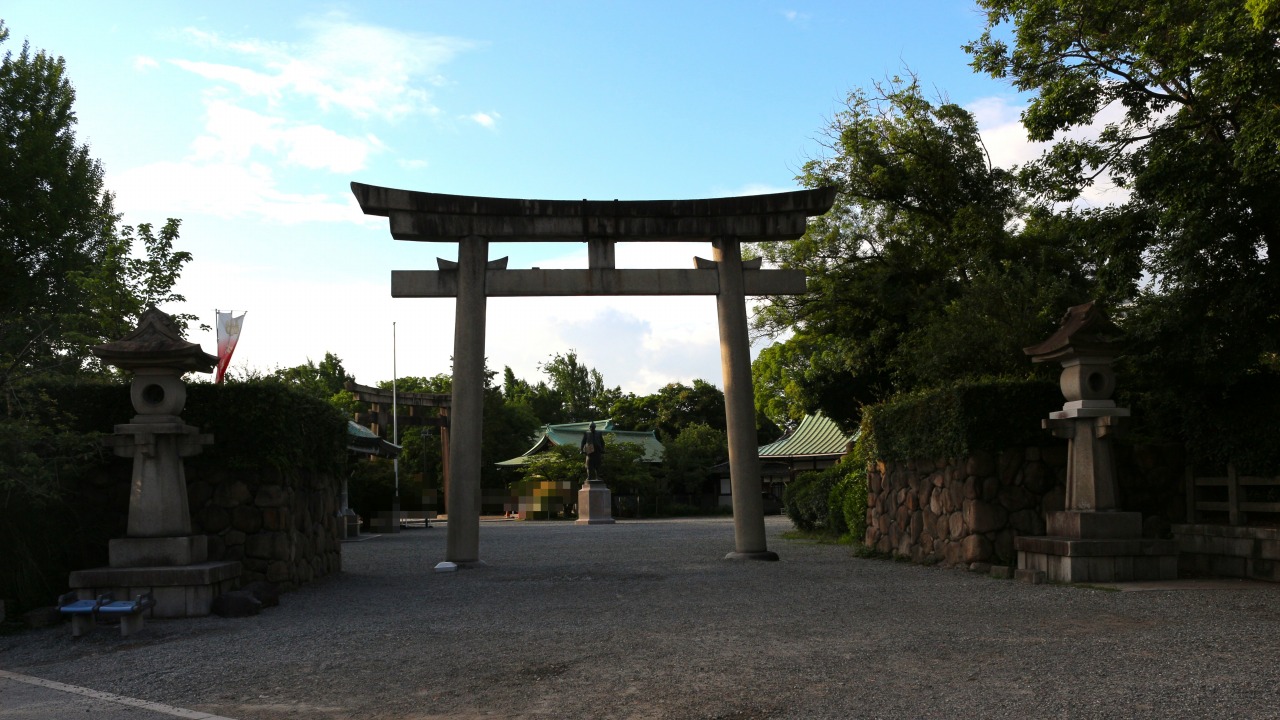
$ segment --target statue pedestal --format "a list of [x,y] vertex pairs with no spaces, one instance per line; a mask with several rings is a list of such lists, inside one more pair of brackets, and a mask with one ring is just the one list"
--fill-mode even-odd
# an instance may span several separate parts
[[595,524],[611,524],[616,523],[611,514],[611,492],[603,482],[593,481],[584,484],[578,494],[578,518],[575,523],[580,525]]
[[1142,515],[1135,512],[1060,511],[1047,514],[1047,536],[1015,538],[1019,571],[1043,571],[1048,581],[1071,583],[1177,579],[1178,547],[1177,540],[1142,539]]

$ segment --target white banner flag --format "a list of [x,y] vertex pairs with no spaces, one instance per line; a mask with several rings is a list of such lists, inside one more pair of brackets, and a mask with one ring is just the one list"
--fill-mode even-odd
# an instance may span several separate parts
[[237,317],[231,312],[223,313],[217,311],[216,331],[217,335],[218,361],[215,378],[215,384],[221,384],[226,370],[229,364],[240,334],[244,317],[247,313],[243,313]]

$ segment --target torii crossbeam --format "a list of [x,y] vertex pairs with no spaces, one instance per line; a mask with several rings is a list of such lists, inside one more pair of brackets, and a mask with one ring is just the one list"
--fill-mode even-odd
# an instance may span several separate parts
[[[352,182],[352,190],[365,214],[388,217],[393,239],[459,243],[458,262],[440,260],[436,271],[392,271],[392,297],[456,297],[450,449],[451,465],[446,480],[448,503],[446,562],[462,567],[482,564],[479,556],[480,466],[487,296],[715,295],[717,300],[736,548],[727,559],[778,559],[766,546],[745,302],[746,296],[805,293],[804,271],[761,269],[759,262],[742,262],[741,243],[795,239],[804,233],[808,218],[825,213],[835,201],[834,187],[763,195],[695,200],[631,201],[575,201],[487,198],[400,190]],[[507,259],[488,260],[489,242],[587,242],[588,270],[507,270]],[[693,269],[616,269],[614,243],[649,241],[712,242],[713,260],[696,259]]]

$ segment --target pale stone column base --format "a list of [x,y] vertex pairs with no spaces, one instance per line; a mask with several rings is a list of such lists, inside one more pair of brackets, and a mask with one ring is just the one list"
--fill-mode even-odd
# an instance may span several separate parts
[[778,561],[779,557],[777,553],[772,551],[763,551],[759,552],[731,552],[725,555],[724,560],[739,561],[748,561],[752,560],[761,561]]

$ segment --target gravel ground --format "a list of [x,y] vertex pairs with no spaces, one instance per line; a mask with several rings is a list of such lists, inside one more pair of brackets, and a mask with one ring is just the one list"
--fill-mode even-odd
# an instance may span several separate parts
[[129,639],[103,630],[73,641],[65,627],[0,636],[0,669],[245,720],[277,718],[594,717],[625,718],[1280,717],[1280,585],[1239,584],[1226,589],[1128,592],[1002,581],[957,570],[851,558],[849,548],[782,539],[787,520],[768,519],[769,546],[783,557],[779,563],[721,561],[732,546],[732,521],[720,518],[620,522],[612,527],[488,520],[481,525],[482,569],[436,575],[431,568],[444,557],[445,528],[418,529],[343,545],[344,572],[283,596],[281,605],[253,618],[155,621]]

